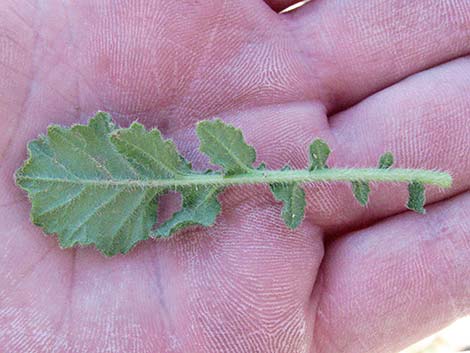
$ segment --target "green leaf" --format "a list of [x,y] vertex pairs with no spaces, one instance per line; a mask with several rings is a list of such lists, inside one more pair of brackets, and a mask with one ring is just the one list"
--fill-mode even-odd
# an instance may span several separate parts
[[[306,203],[304,190],[300,187],[298,183],[275,183],[270,185],[271,190],[276,200],[284,202],[281,215],[285,223],[289,228],[293,229],[297,228],[302,221],[304,217]],[[289,170],[291,169],[287,166],[282,169],[285,170]]]
[[[268,183],[276,199],[283,202],[282,216],[288,228],[296,228],[303,219],[306,205],[305,194],[300,183],[342,181],[351,182],[354,195],[362,205],[367,204],[370,181],[384,181],[389,182],[414,180],[408,187],[410,196],[407,207],[420,213],[424,213],[424,183],[447,187],[451,186],[452,178],[448,173],[424,170],[394,169],[384,173],[376,168],[363,169],[326,169],[326,161],[331,151],[323,140],[315,140],[310,147],[311,170],[292,170],[287,166],[280,170],[268,170],[264,164],[253,167],[256,156],[254,149],[245,142],[240,130],[225,124],[220,120],[204,121],[198,124],[197,133],[201,143],[201,151],[207,154],[212,162],[223,167],[224,172],[208,170],[198,172],[179,154],[175,145],[171,140],[165,140],[158,130],[147,131],[141,124],[134,123],[128,128],[121,129],[115,126],[107,113],[99,112],[85,125],[76,125],[66,128],[55,125],[49,127],[47,135],[32,141],[28,146],[29,158],[15,174],[17,184],[27,192],[32,204],[31,219],[48,234],[57,234],[61,247],[93,244],[106,255],[128,252],[137,242],[152,237],[168,237],[180,229],[192,225],[211,226],[222,209],[217,197],[227,186],[234,185]],[[182,194],[182,208],[154,231],[157,218],[158,197],[170,191],[176,191]],[[379,168],[390,168],[393,162],[392,153],[386,153],[380,159]],[[317,169],[325,169],[320,173],[311,173]]]
[[379,169],[388,169],[392,166],[394,162],[394,158],[392,153],[390,152],[386,152],[380,157],[379,164]]
[[16,183],[27,191],[32,202],[31,216],[33,223],[42,227],[47,234],[57,233],[61,246],[65,248],[78,244],[94,244],[106,255],[126,252],[137,242],[147,238],[156,218],[156,207],[155,197],[160,191],[155,188],[130,188],[125,185],[112,185],[113,181],[142,178],[139,171],[134,168],[120,155],[109,141],[108,134],[116,129],[109,116],[103,113],[99,113],[90,121],[88,126],[75,125],[71,128],[64,128],[57,126],[49,127],[47,135],[31,142],[28,148],[30,157],[16,175]]
[[240,130],[230,125],[224,123],[219,119],[208,121],[203,121],[197,124],[197,134],[200,141],[200,151],[208,155],[212,163],[217,165],[221,165],[224,169],[226,176],[251,172],[253,168],[252,166],[256,158],[256,153],[253,147],[248,145],[244,140],[243,136]]
[[425,205],[425,189],[424,184],[414,181],[408,184],[408,188],[409,196],[407,204],[407,208],[421,214],[425,214],[424,203]]
[[326,162],[328,158],[330,153],[330,149],[326,142],[320,139],[315,139],[311,144],[309,148],[311,165],[309,169],[310,171],[319,169],[323,169],[328,168]]
[[137,172],[141,178],[150,180],[161,179],[169,179],[183,176],[189,174],[191,170],[189,163],[179,154],[173,141],[163,139],[160,132],[154,129],[147,131],[144,126],[134,121],[129,128],[117,130],[111,134],[111,140],[118,150],[128,161]]
[[[176,147],[171,140],[164,140],[158,130],[147,131],[143,126],[134,122],[129,129],[119,130],[111,135],[111,139],[121,154],[149,180],[163,179],[175,179],[187,177],[193,173],[188,162],[177,152]],[[211,226],[221,209],[216,197],[223,188],[211,186],[191,186],[176,188],[182,195],[183,200],[182,209],[175,213],[170,219],[160,226],[154,235],[160,237],[167,237],[182,228],[191,225]],[[205,173],[210,175],[210,170]]]
[[256,168],[258,171],[262,171],[266,170],[266,165],[263,161],[263,163],[259,163],[261,164]]
[[352,183],[352,187],[353,193],[358,202],[363,206],[365,206],[368,202],[368,196],[370,192],[370,188],[368,183],[363,181],[353,181]]
[[174,213],[172,217],[158,228],[155,235],[158,237],[167,237],[179,230],[188,226],[193,225],[209,226],[214,224],[216,218],[222,209],[217,199],[218,194],[222,191],[222,188],[211,186],[195,186],[188,188],[183,188],[182,192],[183,198],[182,210]]
[[[17,184],[28,192],[33,205],[31,215],[33,222],[42,227],[47,234],[57,234],[62,248],[72,247],[76,244],[85,245],[93,244],[106,255],[128,252],[137,242],[148,238],[156,221],[158,196],[176,188],[173,184],[177,180],[185,180],[200,175],[191,170],[189,163],[178,153],[172,141],[163,139],[157,130],[147,131],[141,124],[133,123],[128,129],[117,129],[107,114],[99,113],[86,125],[76,125],[71,128],[51,126],[47,135],[31,142],[29,146],[30,158],[16,174]],[[182,186],[179,191],[183,194],[183,208],[174,217],[172,226],[167,225],[169,234],[180,227],[181,223],[211,225],[220,210],[216,197],[221,188],[208,191],[208,187]]]

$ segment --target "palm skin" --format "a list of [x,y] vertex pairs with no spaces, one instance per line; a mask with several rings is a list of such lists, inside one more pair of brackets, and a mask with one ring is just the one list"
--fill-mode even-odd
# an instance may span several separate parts
[[[470,137],[470,61],[465,56],[470,50],[469,4],[464,1],[423,2],[375,1],[315,1],[291,14],[279,15],[271,9],[288,5],[286,1],[174,1],[82,1],[76,4],[54,1],[38,2],[7,1],[0,4],[0,148],[0,237],[0,352],[392,352],[468,313],[470,306]],[[285,228],[279,215],[280,207],[263,185],[228,189],[221,198],[224,210],[212,229],[193,228],[165,241],[150,240],[137,245],[128,255],[105,258],[93,248],[59,249],[55,237],[46,237],[29,220],[29,205],[25,194],[14,185],[12,175],[26,155],[25,144],[52,123],[69,124],[86,121],[97,110],[109,111],[123,127],[136,118],[148,127],[159,127],[199,169],[208,163],[198,152],[193,125],[199,120],[217,116],[240,127],[268,168],[278,168],[287,163],[302,169],[307,163],[307,144],[315,137],[323,137],[332,147],[331,166],[373,166],[382,152],[392,150],[400,167],[438,168],[449,171],[455,179],[451,190],[428,189],[428,215],[422,216],[405,212],[406,188],[402,185],[381,185],[373,190],[369,208],[359,207],[346,184],[307,186],[308,207],[303,224],[295,232]]]

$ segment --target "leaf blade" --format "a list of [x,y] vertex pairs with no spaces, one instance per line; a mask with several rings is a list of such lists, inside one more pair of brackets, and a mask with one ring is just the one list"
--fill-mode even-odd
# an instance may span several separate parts
[[221,207],[217,197],[223,188],[211,186],[207,187],[203,186],[196,188],[186,188],[182,190],[183,204],[181,209],[173,214],[171,218],[158,227],[157,231],[153,235],[157,237],[168,237],[183,228],[194,225],[198,225],[207,227],[213,225],[217,216],[221,213]]
[[390,152],[386,152],[380,157],[379,162],[378,168],[381,169],[390,169],[394,162],[394,158],[392,153]]
[[[153,187],[142,190],[136,190],[124,184],[112,186],[112,181],[136,178],[135,170],[116,150],[109,139],[109,134],[116,130],[109,115],[99,112],[89,121],[88,125],[75,125],[70,128],[53,126],[48,129],[48,135],[33,141],[29,144],[29,158],[15,174],[16,182],[20,187],[27,191],[32,203],[31,216],[33,223],[41,226],[46,234],[57,234],[61,247],[67,248],[79,244],[86,245],[95,244],[100,251],[107,255],[128,252],[138,241],[146,239],[156,218],[156,209],[155,198],[159,191]],[[125,222],[118,228],[106,218],[106,214]],[[129,235],[125,230],[135,227],[135,223],[141,224],[140,230]],[[103,186],[95,185],[87,181],[103,181]]]
[[173,141],[169,140],[164,140],[161,134],[158,130],[154,129],[147,131],[144,126],[135,122],[128,128],[115,130],[111,135],[111,141],[116,147],[119,153],[127,159],[134,169],[138,170],[140,176],[144,176],[148,179],[153,179],[170,178],[188,174],[190,171],[189,163],[179,154]]
[[[298,227],[302,221],[304,217],[306,204],[305,193],[298,183],[276,183],[270,184],[270,188],[276,200],[282,202],[283,204],[281,215],[287,227],[294,229]],[[290,170],[290,166],[286,166],[282,170]]]
[[409,196],[408,201],[406,206],[407,208],[416,212],[420,214],[425,214],[424,203],[425,205],[425,188],[423,184],[415,181],[408,184],[408,188]]
[[329,156],[331,151],[329,147],[325,141],[321,139],[315,139],[309,147],[310,162],[311,162],[309,170],[311,171],[316,170],[328,168],[326,162]]
[[212,163],[223,167],[226,176],[246,173],[253,170],[253,164],[256,159],[256,153],[253,147],[246,143],[240,130],[231,125],[227,124],[218,119],[199,122],[196,129],[197,135],[200,141],[200,151],[208,155]]
[[362,206],[368,205],[367,204],[369,199],[370,187],[368,183],[363,181],[353,181],[352,184],[351,182],[352,186],[353,193],[356,199],[360,204]]

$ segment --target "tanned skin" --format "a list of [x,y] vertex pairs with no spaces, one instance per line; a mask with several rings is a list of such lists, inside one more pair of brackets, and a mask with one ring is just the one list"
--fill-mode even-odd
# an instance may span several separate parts
[[[131,0],[35,1],[5,0],[0,5],[0,352],[287,352],[343,353],[395,352],[470,312],[470,58],[470,2],[465,0],[419,1],[379,0],[315,0],[289,14],[276,13],[292,1],[233,0],[191,1]],[[26,157],[26,144],[53,123],[68,125],[84,122],[98,110],[109,111],[120,125],[126,126],[135,119],[162,130],[197,167],[208,167],[208,160],[198,153],[194,127],[198,120],[218,117],[241,128],[248,142],[256,147],[259,160],[276,169],[287,163],[298,169],[308,165],[307,146],[316,136],[327,141],[333,151],[328,163],[340,167],[373,167],[382,153],[392,150],[398,167],[447,170],[455,180],[452,189],[427,188],[427,213],[424,217],[406,210],[407,190],[405,184],[373,186],[368,208],[359,206],[346,183],[307,186],[306,220],[296,231],[288,230],[279,216],[281,205],[275,201],[266,186],[233,187],[222,195],[223,210],[214,227],[185,230],[167,241],[146,240],[124,256],[105,258],[92,247],[61,250],[54,236],[46,236],[29,219],[30,205],[24,192],[14,185],[13,174]],[[161,207],[169,214],[178,201],[168,197]]]

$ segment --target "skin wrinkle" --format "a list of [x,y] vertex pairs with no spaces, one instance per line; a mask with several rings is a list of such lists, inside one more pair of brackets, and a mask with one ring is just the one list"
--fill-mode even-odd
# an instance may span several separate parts
[[0,209],[6,207],[10,207],[18,203],[24,203],[28,201],[27,199],[23,198],[21,199],[14,200],[1,204],[0,205]]
[[[452,239],[452,233],[465,234],[465,230],[460,222],[456,222],[449,225],[446,217],[438,217],[436,221],[437,224],[430,230],[431,236],[430,243],[439,237],[441,242],[447,243],[449,248],[458,251],[458,246]],[[452,309],[452,316],[457,317],[464,314],[467,310],[465,306],[459,305],[456,295],[452,291],[448,284],[439,277],[437,276],[436,282],[441,284],[442,291],[446,293],[448,297],[448,301],[451,305]],[[445,260],[442,260],[446,266],[446,273],[452,273],[453,265],[458,259],[455,257],[448,257],[448,252],[443,252],[442,255]],[[448,229],[454,229],[458,230],[454,232],[449,231]],[[426,227],[430,228],[430,224],[426,224]],[[452,215],[447,215],[450,220]],[[439,226],[444,225],[442,228]],[[458,269],[458,266],[454,267]]]
[[[149,112],[153,112],[153,110],[149,109],[150,110],[145,110]],[[202,115],[202,112],[198,112],[198,115]],[[102,104],[101,104],[102,108],[103,106],[106,107],[106,105]],[[112,110],[111,110],[107,108],[105,109],[112,112]],[[139,114],[143,112],[145,112],[145,111],[142,111],[138,112]],[[75,72],[76,70],[76,68],[72,68],[74,69]],[[132,113],[130,114],[136,114],[134,113],[136,112]],[[99,95],[100,94],[96,95],[99,96]],[[117,113],[121,114],[118,112],[117,112]]]
[[[444,264],[448,261],[443,259],[439,260],[439,257],[432,256],[429,252],[422,248],[421,252],[422,252],[428,255],[427,266],[436,266],[432,268],[434,268],[436,272],[427,272],[433,275],[428,278],[434,282],[433,278],[441,278],[438,276],[442,276],[441,271],[443,267],[439,264]],[[435,240],[435,235],[433,235],[438,227],[430,225],[427,225],[426,221],[421,220],[420,224],[421,223],[425,223],[427,227],[424,227],[430,231],[425,235],[429,240],[433,240],[432,244],[435,249],[438,250],[442,248],[441,243],[435,243],[434,238]],[[438,222],[440,223],[438,210],[443,208],[442,204],[430,207],[430,212],[429,217],[432,217],[430,221],[434,223]],[[343,249],[345,245],[341,243],[350,242],[356,242],[360,241],[358,236],[354,236],[347,239],[350,240],[342,239],[344,240],[339,239],[336,243],[337,244],[336,248],[337,250],[340,245]],[[447,223],[452,224],[459,219],[450,209],[445,212],[449,212],[449,216],[454,218],[448,218]],[[396,307],[389,307],[388,311],[383,312],[382,315],[386,317],[390,317],[396,311]],[[407,300],[408,306],[410,306],[410,314],[417,311],[413,307],[414,304],[412,300]],[[352,258],[348,260],[343,260],[351,263],[351,265],[355,263],[354,259],[359,253],[357,250],[355,255],[354,251],[351,255]],[[422,284],[419,285],[429,287],[431,282],[418,281]],[[328,303],[328,308],[334,308],[334,310],[337,310],[334,302]],[[393,222],[396,226],[399,222],[397,217],[394,222],[393,220],[388,221],[389,224]],[[347,342],[351,342],[351,335],[346,332]],[[391,301],[385,297],[381,299],[384,304]],[[387,223],[383,223],[373,227],[379,227],[384,228]],[[323,337],[323,333],[320,333],[317,339],[321,342],[321,337]],[[330,255],[330,257],[328,261],[330,265],[334,261]],[[377,318],[374,314],[374,320],[380,323],[380,318]],[[334,256],[335,257],[341,256],[341,253],[336,252]],[[332,317],[338,319],[342,317],[337,314]],[[442,238],[444,242],[450,242],[450,239]],[[348,316],[354,315],[355,311],[350,311]],[[450,251],[445,250],[439,250],[446,254]],[[369,261],[364,259],[358,260],[365,263]],[[368,241],[364,234],[362,237],[364,241]],[[465,297],[464,293],[460,292],[460,297]],[[411,218],[411,215],[405,215],[401,216]],[[352,345],[351,350],[358,351]],[[373,228],[369,228],[368,232],[371,233],[373,229]],[[342,350],[334,350],[334,349],[330,351],[336,352]],[[381,351],[379,350],[367,350],[368,352],[371,351]],[[345,265],[342,266],[346,269],[349,267]],[[320,305],[318,310],[322,310],[321,308],[322,306]],[[445,292],[440,294],[446,296]],[[331,247],[327,252],[328,256],[328,251],[331,252]],[[464,200],[461,195],[460,200]],[[422,291],[427,289],[422,287]],[[346,297],[346,292],[342,297]],[[325,326],[323,324],[323,330],[325,330]],[[397,266],[403,266],[401,265],[397,263]],[[362,302],[367,299],[361,299]],[[441,303],[445,303],[442,300],[441,298]],[[463,237],[465,233],[461,233]],[[415,242],[415,240],[411,240],[409,241]],[[461,255],[465,255],[464,251]],[[330,277],[332,281],[334,277]],[[369,314],[363,314],[370,316],[370,312]],[[438,320],[442,321],[442,317]],[[348,288],[343,289],[348,291]],[[326,324],[331,326],[331,323]],[[341,319],[348,319],[346,317]],[[354,265],[357,267],[359,264]],[[400,307],[403,306],[399,303]],[[361,234],[359,231],[357,234]],[[339,271],[336,268],[335,271]],[[347,271],[351,271],[349,268]],[[393,269],[389,270],[393,272]],[[344,276],[348,276],[346,273]],[[404,273],[403,276],[407,276]],[[404,295],[401,292],[400,295]],[[412,298],[416,298],[413,295]],[[440,321],[436,321],[436,324]],[[417,340],[420,337],[416,337]],[[368,290],[365,288],[366,292]],[[363,315],[362,313],[358,315]],[[456,278],[457,281],[455,283],[459,280]],[[414,278],[413,281],[416,281]],[[333,289],[334,287],[329,288]],[[449,315],[446,316],[449,318]],[[343,307],[345,306],[343,303]],[[406,295],[406,288],[405,293]],[[449,204],[449,202],[446,203]],[[350,248],[350,246],[347,247]],[[410,274],[413,275],[413,273]],[[373,295],[373,293],[370,294]],[[462,312],[459,313],[462,314]],[[350,279],[353,280],[355,279]],[[340,335],[341,337],[341,332]]]
[[[470,53],[470,46],[463,46],[466,37],[470,37],[470,25],[464,15],[467,11],[461,10],[455,22],[446,21],[440,24],[443,29],[439,35],[450,32],[447,38],[424,36],[427,32],[436,31],[438,25],[430,26],[431,20],[424,22],[427,26],[419,26],[420,19],[431,14],[437,3],[430,1],[428,7],[424,2],[420,3],[423,10],[415,10],[415,3],[405,2],[401,3],[378,0],[366,3],[353,0],[343,3],[335,1],[317,0],[305,5],[301,11],[295,11],[284,15],[290,22],[294,32],[302,44],[300,52],[307,62],[320,57],[327,68],[326,86],[331,87],[329,94],[334,97],[335,105],[328,113],[333,114],[352,106],[371,93],[375,93],[387,88],[413,74],[445,63]],[[358,86],[355,82],[356,77],[367,67],[368,73],[366,84]],[[357,94],[353,99],[345,99],[345,91],[351,92],[350,86],[356,88]],[[409,50],[409,42],[418,45],[424,50]],[[452,1],[448,6],[453,8],[459,4],[466,4],[466,1]],[[368,95],[362,93],[364,87],[368,87]],[[384,56],[394,57],[388,61],[384,61]],[[455,48],[448,48],[449,43],[455,43]],[[350,39],[346,42],[341,39],[346,36]],[[458,28],[451,32],[447,27]],[[343,91],[339,94],[335,94],[331,91]],[[433,57],[434,53],[440,53],[438,57]],[[390,14],[388,19],[382,15]],[[432,43],[428,42],[430,38],[434,39]],[[316,52],[320,47],[324,51]],[[416,38],[425,37],[421,41]],[[448,40],[451,34],[455,36]],[[340,82],[337,77],[343,77]],[[389,66],[394,65],[393,71]],[[314,41],[318,45],[311,45]],[[326,16],[326,11],[331,16]]]
[[[321,336],[317,333],[319,329],[318,328],[318,323],[321,319],[328,322],[328,316],[323,314],[323,310],[321,306],[322,300],[325,295],[330,296],[330,300],[334,300],[334,296],[329,295],[326,290],[324,286],[324,272],[321,268],[325,266],[323,261],[319,269],[319,273],[317,278],[321,278],[318,283],[322,284],[316,289],[320,292],[317,307],[315,312],[313,333],[312,342],[312,346],[315,347],[314,353],[321,352],[322,348],[321,347],[326,343],[333,347],[332,352],[342,352],[342,350],[337,344],[334,339],[332,335],[327,332],[322,332]],[[329,250],[326,246],[325,253]],[[333,323],[327,322],[331,325]]]
[[[158,303],[164,303],[167,317],[158,318],[163,327],[157,331],[162,332],[165,327],[170,333],[169,339],[164,339],[169,345],[177,347],[184,347],[184,344],[188,344],[188,335],[185,331],[176,333],[176,328],[174,320],[177,320],[177,316],[172,318],[170,311],[174,306],[174,301],[177,300],[177,296],[172,295],[171,289],[164,292],[162,281],[160,277],[163,275],[164,271],[161,271],[161,268],[165,268],[165,253],[168,245],[173,242],[179,243],[179,239],[173,239],[169,238],[160,240],[161,247],[154,247],[148,250],[153,254],[149,259],[144,267],[150,278],[155,279],[149,283],[154,289]],[[193,230],[187,229],[182,231],[182,237],[186,238],[191,237],[191,242],[198,241],[197,235],[199,226],[192,229]],[[195,337],[197,343],[197,337]]]
[[[30,82],[33,82],[34,77],[38,75],[31,74],[31,76],[29,76],[20,71],[15,68],[14,67],[13,71],[24,77],[29,79]],[[52,86],[48,86],[46,83],[46,85],[49,89],[53,91],[58,95],[60,95],[63,99],[68,100],[61,92],[55,89],[56,88]],[[35,32],[35,35],[36,41],[42,40],[40,41],[45,41],[45,38],[41,36],[42,35],[38,32]],[[41,81],[41,85],[44,85],[43,81],[42,83]],[[2,66],[3,64],[4,63],[0,63]],[[24,105],[23,103],[22,107]]]
[[10,70],[10,71],[15,73],[18,74],[18,75],[30,80],[32,79],[31,77],[25,74],[16,68],[12,66],[6,64],[2,62],[0,62],[0,66],[1,66],[6,69]]
[[[390,140],[385,148],[400,154],[396,157],[397,163],[404,163],[398,166],[408,166],[413,167],[420,166],[433,167],[439,163],[454,176],[454,185],[451,190],[450,195],[456,195],[469,190],[470,185],[466,186],[465,168],[455,171],[446,166],[451,164],[450,160],[444,165],[436,159],[442,160],[448,154],[449,146],[437,153],[436,148],[433,148],[433,141],[442,146],[442,132],[454,128],[457,134],[451,145],[455,157],[463,154],[459,153],[465,144],[465,128],[459,128],[454,114],[447,119],[442,113],[443,102],[436,103],[430,100],[437,89],[443,90],[442,102],[446,101],[449,96],[455,95],[458,90],[454,87],[451,91],[442,86],[442,77],[451,76],[447,80],[457,77],[453,82],[464,87],[468,86],[465,76],[456,76],[458,64],[467,63],[469,59],[459,59],[441,67],[428,70],[409,78],[386,91],[374,94],[353,108],[329,118],[332,129],[331,133],[339,139],[340,153],[348,160],[376,159],[367,155],[373,155],[369,146],[383,144],[382,140]],[[377,126],[381,126],[383,130],[375,136],[370,136],[365,140],[359,140],[360,145],[365,144],[368,153],[364,158],[364,149],[360,147],[361,154],[350,151],[346,152],[342,146],[349,138],[358,136],[357,129],[369,131]],[[410,141],[406,140],[406,136],[413,136],[424,131],[432,132],[432,139],[423,136],[414,138],[421,143],[419,150],[407,151]],[[397,98],[396,92],[402,92],[400,96],[406,96],[412,104],[410,108],[406,103],[398,107],[390,102]],[[432,194],[428,196],[428,204],[449,197],[449,192],[445,194],[432,190]],[[411,92],[422,87],[426,81],[425,92],[420,95],[420,100],[416,101],[411,98]],[[443,127],[436,130],[436,120],[445,124],[449,119],[453,119],[454,123],[446,129]],[[418,118],[407,118],[407,112],[411,107],[420,111]],[[421,150],[434,150],[434,158],[423,156]],[[399,214],[404,208],[398,208],[394,210],[387,210],[387,214]],[[465,116],[466,107],[458,110],[458,116]],[[401,138],[390,139],[390,135],[395,137],[395,131],[402,133]],[[346,232],[354,228],[345,225],[341,232]],[[328,234],[338,229],[327,229]],[[380,110],[385,108],[389,113],[385,114]],[[427,117],[438,117],[433,120]],[[381,207],[370,207],[379,210]],[[461,161],[466,165],[464,157]],[[372,202],[373,198],[376,193],[372,193]],[[401,118],[392,118],[397,115]]]
[[[167,38],[163,35],[164,36],[160,35],[160,38],[163,38],[164,41],[166,41],[168,40],[164,38]],[[158,112],[158,110],[157,109],[153,109],[154,112]],[[141,111],[142,111],[142,109],[138,110]]]
[[[401,215],[409,213],[409,209],[403,209],[393,213],[391,213],[386,216],[372,219],[364,223],[359,224],[356,226],[343,227],[338,230],[330,230],[325,231],[325,235],[326,239],[334,239],[343,237],[350,233],[366,229],[370,227]],[[442,203],[453,199],[460,196],[464,195],[470,191],[470,188],[455,193],[431,202],[426,201],[426,209],[430,206]]]
[[[35,30],[36,32],[36,28],[35,26],[30,24],[18,11],[17,12],[14,6],[10,6],[9,5],[8,10],[12,13],[25,25],[34,32]],[[38,1],[36,1],[36,5],[33,5],[35,14],[40,12],[40,9],[38,5]]]
[[67,295],[64,301],[62,313],[58,320],[57,327],[55,331],[59,335],[64,332],[66,336],[69,336],[71,330],[69,326],[74,321],[72,320],[74,309],[74,292],[76,284],[76,275],[77,253],[77,249],[72,249],[72,255],[70,261],[70,270],[69,281],[67,284]]
[[[65,15],[66,23],[68,24],[67,28],[68,30],[69,46],[73,48],[77,47],[76,46],[75,42],[76,42],[72,27],[72,22],[70,19],[70,15],[69,10],[67,6],[67,0],[62,0],[62,4]],[[76,78],[76,96],[74,100],[77,103],[74,106],[75,113],[79,116],[80,116],[82,112],[80,98],[81,96],[80,79]]]
[[[209,53],[215,42],[217,33],[219,31],[221,23],[224,19],[223,16],[227,4],[227,0],[223,0],[220,6],[220,10],[214,15],[215,19],[220,13],[220,19],[213,24],[211,29],[208,34],[208,39],[204,45],[203,50],[200,51],[203,53]],[[186,95],[181,95],[181,97],[189,96],[189,94],[193,88],[195,83],[199,77],[195,76],[192,80],[188,86],[187,90]],[[195,68],[196,76],[198,72],[201,72],[200,68],[205,62],[206,57],[204,55],[200,55],[201,58]],[[174,105],[176,106],[179,104],[177,103]]]
[[[91,85],[85,77],[79,70],[76,64],[68,64],[70,63],[64,59],[59,62],[68,67],[76,75],[78,75],[77,84],[77,90],[79,93],[80,84],[80,79],[86,83],[87,87],[91,87]],[[46,54],[62,54],[62,47],[60,51],[54,49],[55,47],[46,46],[42,46],[40,50],[44,50]],[[67,30],[68,35],[70,40],[74,38],[72,34],[71,23],[70,21],[65,21],[68,23],[63,27],[56,31],[61,32]],[[81,48],[76,45],[74,41],[70,41],[67,45],[73,52],[81,52]],[[41,34],[38,30],[35,34],[37,40],[45,43],[49,42],[46,37],[41,35]],[[61,93],[60,91],[56,90],[54,86],[50,86],[43,82],[41,82],[41,85],[45,85],[51,90],[60,95]],[[64,9],[67,18],[69,18],[69,14],[64,5]],[[99,101],[102,107],[106,106],[103,101]],[[99,94],[96,94],[96,98],[100,99],[99,98]],[[15,12],[20,19],[20,15]],[[88,116],[85,116],[86,120],[88,120]],[[77,92],[78,97],[77,100],[80,98]],[[62,96],[64,99],[66,97]]]
[[163,310],[163,317],[162,321],[164,325],[164,329],[167,335],[177,339],[177,336],[174,323],[168,309],[168,305],[165,298],[166,294],[165,295],[165,290],[161,282],[162,272],[160,271],[160,267],[158,263],[154,268],[155,272],[155,276],[154,276],[156,284],[159,303]]
[[[22,284],[28,285],[25,281],[26,277],[36,271],[37,271],[39,266],[43,263],[46,258],[50,258],[50,255],[57,250],[56,245],[51,243],[51,245],[47,251],[39,258],[41,259],[34,261],[34,265],[30,265],[22,276],[22,280],[15,283],[12,291],[16,293],[20,293],[21,289],[18,288]],[[34,312],[30,314],[33,316],[29,319],[32,321],[38,320],[37,323],[39,325],[43,324],[40,320],[41,314]],[[22,313],[27,310],[31,310],[30,308],[26,308],[22,306],[18,310],[18,316],[16,317],[21,317]],[[40,337],[44,337],[44,341],[48,341],[48,337],[53,337],[52,334],[48,336],[43,331]],[[25,342],[24,336],[19,335],[17,336],[20,344]],[[29,321],[24,326],[26,328]],[[17,346],[19,350],[22,346]],[[15,297],[11,297],[8,299],[12,299]],[[16,329],[15,332],[19,332]],[[34,277],[29,276],[33,279]],[[2,316],[0,314],[0,319]]]
[[[249,106],[245,106],[244,109],[244,110],[248,108],[249,108]],[[210,113],[209,111],[209,115],[212,115],[214,113]],[[219,112],[218,114],[220,114]]]
[[[15,7],[10,7],[10,11],[14,13],[16,17],[20,19],[22,23],[29,27],[34,33],[36,46],[37,49],[37,44],[40,42],[48,43],[49,45],[50,41],[46,38],[47,37],[40,34],[39,28],[40,28],[44,27],[39,24],[34,26],[30,25],[27,20],[22,17],[14,8]],[[69,28],[66,24],[64,27],[57,29],[56,28],[56,32],[61,32],[65,29]],[[35,8],[35,14],[39,15],[41,12],[40,8]],[[48,46],[43,46],[39,49],[43,50],[47,50],[46,51],[50,50]],[[69,44],[69,46],[70,46],[77,51],[80,49],[76,47],[74,47],[73,43]],[[37,18],[36,17],[36,22],[41,22],[41,20]]]
[[[231,345],[232,348],[237,347],[240,349],[244,349],[240,346],[238,346],[236,341],[229,341],[232,343],[226,343]],[[230,277],[232,276],[224,275],[222,276],[226,277]],[[227,234],[228,237],[231,238],[231,235],[229,234]],[[249,349],[247,348],[246,348],[242,351],[246,351]],[[210,332],[210,330],[208,327],[208,332]],[[226,345],[223,347],[227,347],[227,345]],[[231,268],[231,266],[228,267]],[[242,278],[247,278],[245,277],[244,277]],[[232,295],[229,296],[232,297]],[[239,297],[237,296],[236,296],[234,297]]]
[[[34,31],[35,43],[33,54],[38,50],[37,46],[39,41],[47,42],[46,38],[42,36],[36,26],[29,25],[25,19],[11,7],[10,9],[20,20]],[[32,89],[35,77],[37,76],[36,70],[32,70],[33,73],[30,79],[31,85],[27,95],[22,105],[22,111],[20,116],[29,116],[27,107],[29,98],[32,96]],[[41,80],[41,85],[45,85],[51,90],[63,98],[67,100],[61,93],[60,91],[55,89],[55,87],[45,84]],[[6,148],[0,155],[4,154],[5,158],[8,154],[7,153],[8,147],[12,147],[11,138],[6,144]],[[21,128],[21,122],[23,122],[23,126],[27,122],[20,119],[15,119],[17,122],[16,129],[18,132]],[[67,62],[63,61],[61,62],[66,65],[76,73],[80,75],[80,74],[75,67],[70,65]],[[54,53],[48,46],[44,47],[44,46],[40,48],[47,52]],[[36,15],[39,15],[40,10],[35,11]],[[72,47],[77,50],[79,49],[72,44]],[[79,80],[77,80],[77,85],[79,85]],[[16,134],[12,134],[9,136],[13,136]],[[2,167],[0,164],[0,171]],[[85,118],[88,119],[88,116]]]
[[13,287],[13,289],[17,289],[27,277],[31,275],[40,264],[45,260],[46,260],[49,255],[55,250],[56,250],[55,246],[52,246],[46,250],[44,254],[40,256],[38,260],[37,260],[32,264],[26,268],[24,272],[16,283]]
[[[43,55],[43,61],[46,61],[48,59],[48,55],[57,54],[63,54],[64,48],[60,48],[60,51],[52,51],[49,47],[54,45],[58,37],[49,38],[49,36],[42,36],[39,30],[35,30],[36,43],[40,42],[48,44],[45,46],[41,46],[41,52],[46,51]],[[75,52],[80,51],[75,45],[72,39],[71,32],[68,19],[68,14],[69,13],[65,12],[66,20],[66,24],[60,28],[55,32],[60,33],[67,31],[69,40],[67,44],[67,49],[70,48]],[[36,75],[37,81],[41,81],[41,85],[53,72],[55,67],[51,67],[50,70],[47,70],[47,66],[42,65],[38,71],[37,69]],[[63,99],[75,106],[75,100],[71,99],[64,95],[58,90],[53,86],[49,86],[49,89],[52,90]],[[73,70],[72,66],[65,62],[65,60],[61,60],[61,63],[67,65]],[[39,10],[36,12],[40,12]]]
[[[35,54],[37,50],[37,36],[35,36],[34,43],[31,56],[32,76],[31,83],[28,87],[22,105],[23,109],[21,110],[20,115],[24,115],[27,111],[27,104],[32,92],[33,87],[34,79]],[[11,144],[12,139],[15,135],[20,126],[20,120],[15,118],[15,122],[13,128],[13,133],[8,136],[5,144],[0,150],[0,157],[2,160],[5,156],[7,151]],[[33,31],[37,34],[37,25]],[[3,166],[0,164],[0,172]]]

